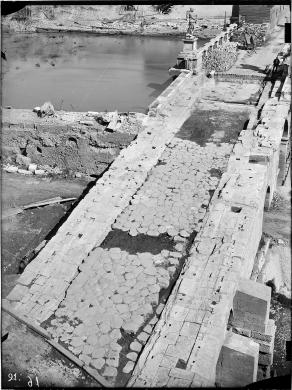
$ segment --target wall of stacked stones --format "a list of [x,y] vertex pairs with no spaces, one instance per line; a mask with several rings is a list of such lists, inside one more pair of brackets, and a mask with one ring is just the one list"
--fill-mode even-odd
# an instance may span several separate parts
[[[268,191],[268,207],[271,202],[275,188],[278,173],[279,151],[285,122],[290,114],[291,90],[290,80],[286,79],[279,97],[272,93],[262,110],[259,121],[242,131],[230,157],[227,171],[223,175],[211,203],[202,228],[195,240],[190,255],[185,264],[160,319],[140,357],[128,386],[212,386],[216,383],[220,386],[231,386],[247,384],[256,380],[258,367],[271,364],[275,329],[273,321],[269,319],[271,289],[267,286],[251,281],[250,278],[262,233],[262,225],[264,208]],[[228,323],[234,326],[238,334],[227,330]],[[233,357],[232,353],[237,356],[238,365]],[[246,371],[241,367],[249,367]]]
[[237,24],[231,24],[230,26],[226,28],[226,31],[222,31],[219,35],[212,39],[201,48],[198,50],[196,68],[196,74],[202,72],[202,66],[204,57],[210,52],[222,45],[230,40],[232,33],[236,28],[237,30]]

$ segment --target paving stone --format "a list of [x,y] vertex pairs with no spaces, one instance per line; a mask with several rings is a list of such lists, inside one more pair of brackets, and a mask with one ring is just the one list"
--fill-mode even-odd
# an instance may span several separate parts
[[149,334],[153,333],[152,332],[152,327],[149,325],[148,325],[143,328],[144,332],[148,333]]
[[93,358],[101,358],[105,356],[106,351],[104,347],[97,347],[99,348],[94,348],[92,353],[91,354]]
[[139,342],[135,341],[130,344],[130,349],[137,352],[140,352],[142,348],[142,346]]
[[139,304],[138,303],[134,301],[135,302],[133,302],[129,304],[129,308],[131,312],[134,311],[139,308]]
[[107,334],[105,334],[103,335],[99,338],[98,344],[101,346],[104,346],[110,343],[111,339],[110,338]]
[[139,337],[137,337],[139,341],[145,344],[149,337],[149,334],[144,332],[142,332],[137,336]]
[[101,358],[96,358],[98,359],[93,359],[90,361],[90,365],[93,365],[91,366],[97,369],[100,370],[104,367],[105,363],[105,359]]
[[124,368],[123,367],[123,372],[127,374],[131,372],[132,370],[133,372],[134,367],[134,363],[132,361],[128,361]]
[[83,354],[88,355],[92,354],[93,350],[94,350],[93,346],[88,345],[84,345],[82,352],[83,350]]
[[119,357],[115,358],[107,358],[106,360],[106,364],[109,366],[113,367],[118,368],[119,364]]
[[160,287],[157,285],[152,285],[148,287],[148,288],[151,294],[152,293],[159,293],[160,291]]
[[119,313],[125,313],[129,311],[129,306],[126,304],[117,304],[116,307]]
[[130,360],[134,361],[135,362],[137,360],[138,356],[138,354],[134,352],[131,352],[127,354],[126,357]]
[[104,322],[100,324],[99,328],[103,334],[108,334],[111,329],[110,323],[108,322]]
[[110,336],[112,340],[117,340],[121,338],[122,337],[121,333],[119,329],[114,329],[110,332]]
[[103,373],[103,376],[108,377],[116,377],[117,375],[117,369],[114,367],[110,366],[106,366],[106,367]]
[[130,320],[126,319],[122,325],[122,328],[127,332],[131,332],[135,333],[137,332],[139,328],[139,324],[135,323]]
[[90,363],[91,359],[88,355],[82,354],[80,354],[79,357],[80,360],[84,362],[84,363],[88,365]]

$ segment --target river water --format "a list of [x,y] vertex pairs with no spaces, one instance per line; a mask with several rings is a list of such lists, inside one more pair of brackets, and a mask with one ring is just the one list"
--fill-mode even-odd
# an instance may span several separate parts
[[[6,51],[7,62],[2,60],[3,84],[2,106],[10,105],[16,108],[32,108],[40,105],[47,101],[51,101],[56,109],[61,109],[73,111],[98,111],[111,110],[144,112],[148,106],[172,81],[168,74],[168,68],[175,64],[177,55],[182,49],[182,40],[178,39],[124,36],[107,36],[91,35],[83,33],[59,33],[53,34],[34,33],[30,34],[4,34],[2,38],[2,50]],[[202,46],[207,40],[198,40],[198,47]]]

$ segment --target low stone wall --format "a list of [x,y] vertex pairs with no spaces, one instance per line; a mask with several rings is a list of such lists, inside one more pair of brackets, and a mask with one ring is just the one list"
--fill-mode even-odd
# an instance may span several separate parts
[[[220,386],[242,386],[256,380],[258,364],[265,367],[272,363],[273,340],[275,329],[273,321],[269,320],[270,297],[271,293],[270,288],[249,280],[262,233],[263,209],[270,206],[277,179],[280,144],[286,121],[290,114],[291,88],[291,80],[287,79],[283,86],[280,97],[271,97],[263,107],[259,123],[242,131],[229,161],[227,172],[223,174],[220,184],[213,197],[204,225],[196,239],[188,259],[178,279],[161,317],[140,357],[128,386],[154,387],[159,386],[208,387],[216,384]],[[227,331],[228,322],[239,335]]]
[[179,91],[183,89],[186,84],[188,84],[189,80],[191,77],[191,72],[187,70],[186,70],[180,74],[156,99],[152,102],[148,108],[148,114],[151,118],[152,117],[156,116],[162,109],[165,105],[169,103],[169,99],[171,99],[175,97],[175,95],[179,93]]

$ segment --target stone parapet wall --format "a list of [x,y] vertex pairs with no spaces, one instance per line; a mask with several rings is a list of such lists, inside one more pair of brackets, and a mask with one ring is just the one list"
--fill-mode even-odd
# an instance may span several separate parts
[[179,93],[183,89],[185,85],[189,83],[189,79],[191,78],[191,72],[186,70],[185,70],[152,102],[148,108],[148,114],[151,118],[152,117],[156,116],[167,103],[168,105],[170,100],[171,101],[174,96]]
[[[279,152],[285,122],[290,111],[291,80],[286,81],[283,86],[284,94],[268,99],[262,110],[259,123],[253,128],[242,132],[230,158],[227,171],[222,177],[219,186],[215,192],[202,228],[195,240],[191,253],[177,281],[163,313],[139,359],[128,386],[156,387],[161,386],[206,387],[224,383],[218,379],[217,364],[227,333],[227,325],[233,309],[235,295],[242,280],[248,281],[251,275],[259,243],[261,238],[264,207],[270,205],[277,180]],[[246,312],[241,324],[243,328],[251,331],[253,339],[260,340],[270,337],[271,327],[275,330],[266,316],[258,326],[255,314]],[[272,358],[265,354],[258,357],[252,357],[254,366],[271,364]],[[255,380],[255,372],[246,378],[247,384]],[[271,345],[264,347],[260,345],[261,352],[271,351]],[[270,291],[265,291],[266,296],[270,296]],[[268,303],[266,313],[270,312]]]
[[194,71],[195,74],[199,74],[204,72],[203,66],[203,62],[204,58],[207,54],[207,53],[211,52],[215,49],[228,42],[230,39],[232,35],[233,31],[237,29],[237,24],[231,24],[230,26],[226,28],[226,31],[222,31],[219,35],[212,39],[201,48],[198,50],[196,64]]

